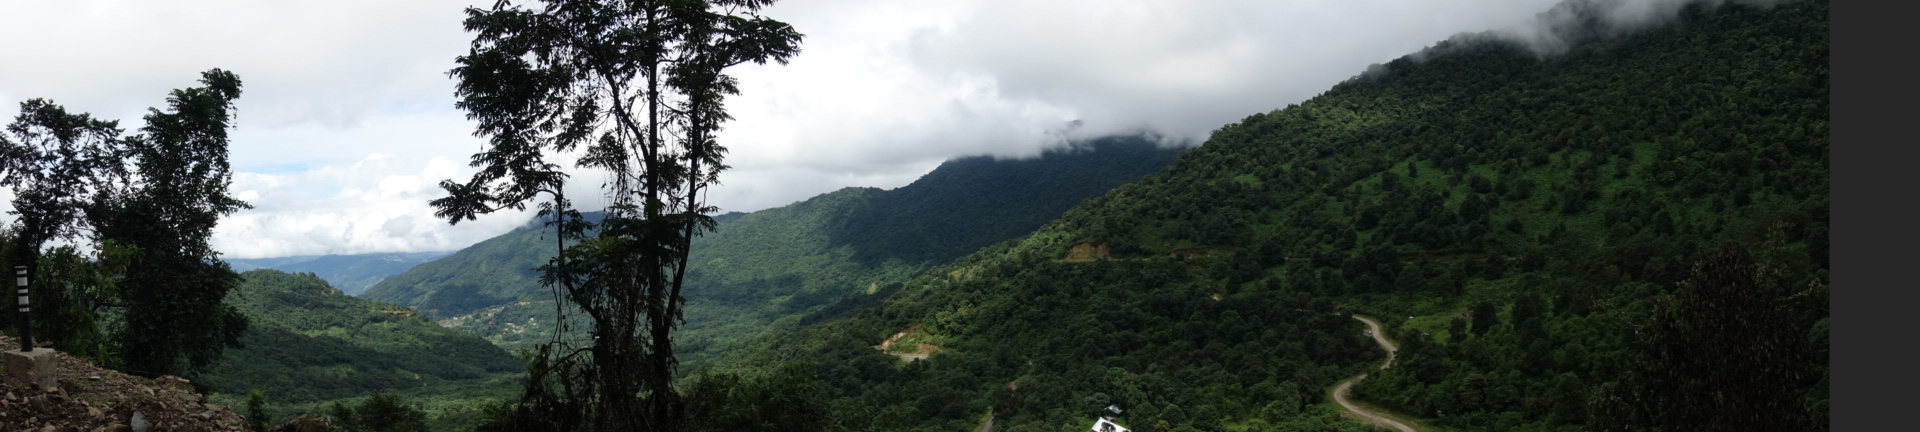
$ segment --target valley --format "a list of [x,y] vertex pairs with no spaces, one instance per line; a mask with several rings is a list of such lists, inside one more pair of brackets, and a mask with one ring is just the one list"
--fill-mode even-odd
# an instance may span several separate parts
[[[1223,124],[1198,143],[1165,142],[1150,132],[1067,140],[1030,158],[955,157],[899,188],[849,187],[750,213],[704,207],[703,176],[659,183],[693,192],[640,206],[568,207],[557,186],[446,182],[433,204],[442,223],[531,202],[555,211],[458,251],[218,260],[208,264],[238,276],[219,302],[246,317],[216,361],[179,372],[227,424],[239,416],[405,418],[422,430],[616,430],[676,412],[673,430],[1080,431],[1103,420],[1138,432],[1731,430],[1826,431],[1830,420],[1830,4],[1824,0],[1683,2],[1665,22],[1628,31],[1610,26],[1604,0],[1567,0],[1550,10],[1555,51],[1501,30],[1459,34],[1363,71],[1309,98]],[[117,275],[138,249],[49,249],[34,277],[65,281],[33,301],[65,306],[46,320],[75,358],[109,367],[124,365],[124,349],[105,341],[127,326]],[[694,145],[667,173],[720,172],[719,159]],[[474,114],[502,134],[528,119]],[[474,176],[567,177],[501,168]],[[495,149],[474,156],[475,168],[509,159]],[[7,231],[0,249],[28,248],[18,231]],[[483,99],[463,99],[464,107],[524,106]],[[333,430],[375,430],[369,419]]]
[[[695,239],[688,279],[689,308],[680,338],[680,357],[690,365],[697,365],[711,353],[774,328],[795,325],[800,318],[846,296],[885,296],[880,287],[978,248],[1025,234],[1085,199],[1166,166],[1178,151],[1137,137],[1117,137],[1086,142],[1020,161],[977,157],[951,160],[912,184],[893,190],[847,188],[786,206],[726,218],[715,232]],[[551,292],[539,285],[532,269],[551,256],[556,246],[542,243],[540,231],[531,227],[504,235],[390,278],[362,296],[420,309],[449,326],[481,336],[511,351],[549,340],[557,319]]]
[[228,351],[227,360],[193,380],[213,392],[208,398],[229,407],[242,407],[250,393],[262,392],[277,417],[289,418],[299,413],[324,413],[332,403],[352,404],[372,393],[395,393],[419,404],[437,429],[468,428],[481,419],[481,410],[487,405],[513,399],[515,383],[526,367],[522,361],[481,338],[444,328],[412,309],[350,296],[311,273],[291,273],[259,268],[242,274],[244,281],[231,300],[255,320],[241,339],[246,347]]
[[369,288],[388,277],[404,272],[420,264],[449,255],[450,252],[381,253],[348,255],[302,256],[255,259],[233,259],[225,260],[237,271],[242,272],[262,268],[268,268],[295,273],[314,273],[348,295],[358,296]]
[[[1128,427],[1209,430],[1310,430],[1314,421],[1338,421],[1337,408],[1314,403],[1346,377],[1368,373],[1347,388],[1351,398],[1449,430],[1555,430],[1582,425],[1617,407],[1588,396],[1640,384],[1661,365],[1638,362],[1632,329],[1697,296],[1681,282],[1701,279],[1688,268],[1734,243],[1761,272],[1748,293],[1776,298],[1748,313],[1779,314],[1782,327],[1824,329],[1826,168],[1823,5],[1793,2],[1772,8],[1695,9],[1686,23],[1540,59],[1519,46],[1464,36],[1383,66],[1387,73],[1357,77],[1307,102],[1231,123],[1163,170],[1082,204],[1038,231],[915,275],[881,301],[842,300],[853,314],[802,318],[815,324],[764,336],[716,361],[716,369],[746,371],[784,362],[817,365],[832,400],[828,412],[859,412],[855,424],[882,430],[972,430],[989,411],[997,428],[1084,427],[1100,407],[1118,405]],[[1353,320],[1290,310],[1416,318],[1379,329],[1402,344],[1391,369],[1369,371],[1383,360]],[[916,324],[945,350],[906,364],[871,347]],[[1796,360],[1772,397],[1824,399],[1818,360]],[[1708,95],[1728,95],[1755,110],[1694,108]],[[1695,58],[1713,58],[1724,73],[1682,74]],[[1785,328],[1773,330],[1787,351],[1812,349]],[[1776,69],[1797,79],[1722,79]],[[1812,411],[1779,411],[1780,423],[1819,417]],[[1555,106],[1619,113],[1637,115],[1576,115]],[[1649,85],[1672,91],[1629,92]],[[1666,399],[1674,410],[1691,402]]]

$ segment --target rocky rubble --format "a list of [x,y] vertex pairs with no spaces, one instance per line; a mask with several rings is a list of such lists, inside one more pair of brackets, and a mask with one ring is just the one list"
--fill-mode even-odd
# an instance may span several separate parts
[[[0,432],[151,432],[174,431],[245,431],[244,418],[228,407],[213,404],[195,392],[187,380],[172,376],[147,379],[101,368],[86,360],[59,353],[55,357],[58,387],[46,390],[0,378]],[[18,350],[18,341],[0,334],[0,350]]]

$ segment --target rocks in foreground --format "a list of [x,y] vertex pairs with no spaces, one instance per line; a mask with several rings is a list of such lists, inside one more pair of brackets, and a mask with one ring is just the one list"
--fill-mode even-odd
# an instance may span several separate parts
[[[48,388],[0,379],[0,432],[59,432],[238,431],[245,430],[244,418],[228,407],[213,404],[195,391],[187,380],[171,376],[147,379],[99,367],[86,360],[55,352],[51,354],[54,365],[54,387]],[[0,335],[0,350],[18,350],[18,340]]]

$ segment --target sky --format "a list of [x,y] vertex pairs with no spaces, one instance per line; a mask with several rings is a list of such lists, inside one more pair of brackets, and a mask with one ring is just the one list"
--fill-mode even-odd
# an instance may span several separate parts
[[[735,119],[718,138],[731,149],[728,170],[709,200],[726,212],[774,208],[848,186],[891,188],[905,185],[949,158],[976,155],[1027,157],[1068,140],[1151,131],[1171,145],[1196,145],[1219,126],[1305,100],[1363,71],[1460,33],[1493,30],[1521,36],[1555,0],[782,0],[763,12],[807,35],[791,64],[736,67],[743,93],[727,102]],[[0,117],[10,123],[21,101],[39,97],[137,129],[148,107],[163,106],[167,90],[195,86],[199,72],[216,67],[236,72],[244,84],[231,137],[232,193],[255,206],[222,219],[211,243],[228,258],[455,250],[523,225],[531,212],[502,212],[453,225],[434,217],[427,201],[444,195],[437,182],[466,179],[473,171],[465,162],[485,144],[455,105],[454,82],[446,73],[472,40],[462,27],[463,8],[493,1],[410,0],[406,1],[316,0],[41,1],[0,0]],[[1621,13],[1651,16],[1681,0],[1628,0]],[[573,176],[578,196],[590,196],[605,176],[581,169]]]

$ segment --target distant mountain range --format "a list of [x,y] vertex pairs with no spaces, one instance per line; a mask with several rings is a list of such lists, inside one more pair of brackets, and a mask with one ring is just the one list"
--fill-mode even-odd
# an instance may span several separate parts
[[[1544,55],[1492,33],[1462,35],[1385,64],[1310,99],[1226,124],[1193,150],[1161,149],[1138,137],[1111,138],[1025,160],[957,159],[900,189],[848,188],[775,209],[720,216],[720,230],[694,241],[688,275],[686,320],[674,339],[684,375],[714,372],[759,376],[787,367],[805,368],[817,393],[803,398],[848,430],[1077,430],[1099,416],[1139,430],[1348,430],[1360,424],[1323,399],[1348,376],[1352,398],[1434,430],[1744,430],[1757,429],[1824,430],[1829,409],[1829,5],[1823,1],[1689,3],[1668,24],[1625,34],[1600,25],[1599,1],[1570,0],[1555,10],[1570,17],[1552,33],[1568,43],[1560,54]],[[509,350],[550,339],[556,307],[531,270],[556,251],[554,238],[535,223],[379,281],[360,298],[335,295],[311,276],[251,271],[235,302],[257,321],[227,366],[199,382],[218,388],[304,387],[277,397],[311,405],[374,389],[404,386],[450,427],[474,423],[485,406],[512,397],[513,359],[473,335]],[[1387,358],[1367,332],[1395,339],[1399,350]],[[1381,318],[1375,330],[1348,316]]]
[[273,269],[291,273],[311,272],[349,295],[358,295],[386,278],[406,271],[420,264],[450,255],[454,251],[433,251],[427,252],[375,253],[347,255],[312,255],[271,258],[243,259],[225,259],[237,273],[257,269]]
[[[970,157],[951,160],[909,185],[890,190],[854,186],[782,207],[743,214],[721,215],[719,231],[695,239],[685,295],[690,298],[681,352],[694,356],[714,345],[756,334],[783,317],[815,309],[847,294],[881,292],[882,280],[896,280],[995,243],[1025,235],[1083,201],[1166,167],[1181,150],[1161,147],[1145,137],[1129,136],[1090,140],[1025,159]],[[365,298],[414,307],[450,326],[480,334],[510,350],[547,339],[554,315],[551,292],[539,286],[533,270],[557,250],[551,234],[531,225],[389,278],[366,292]]]

